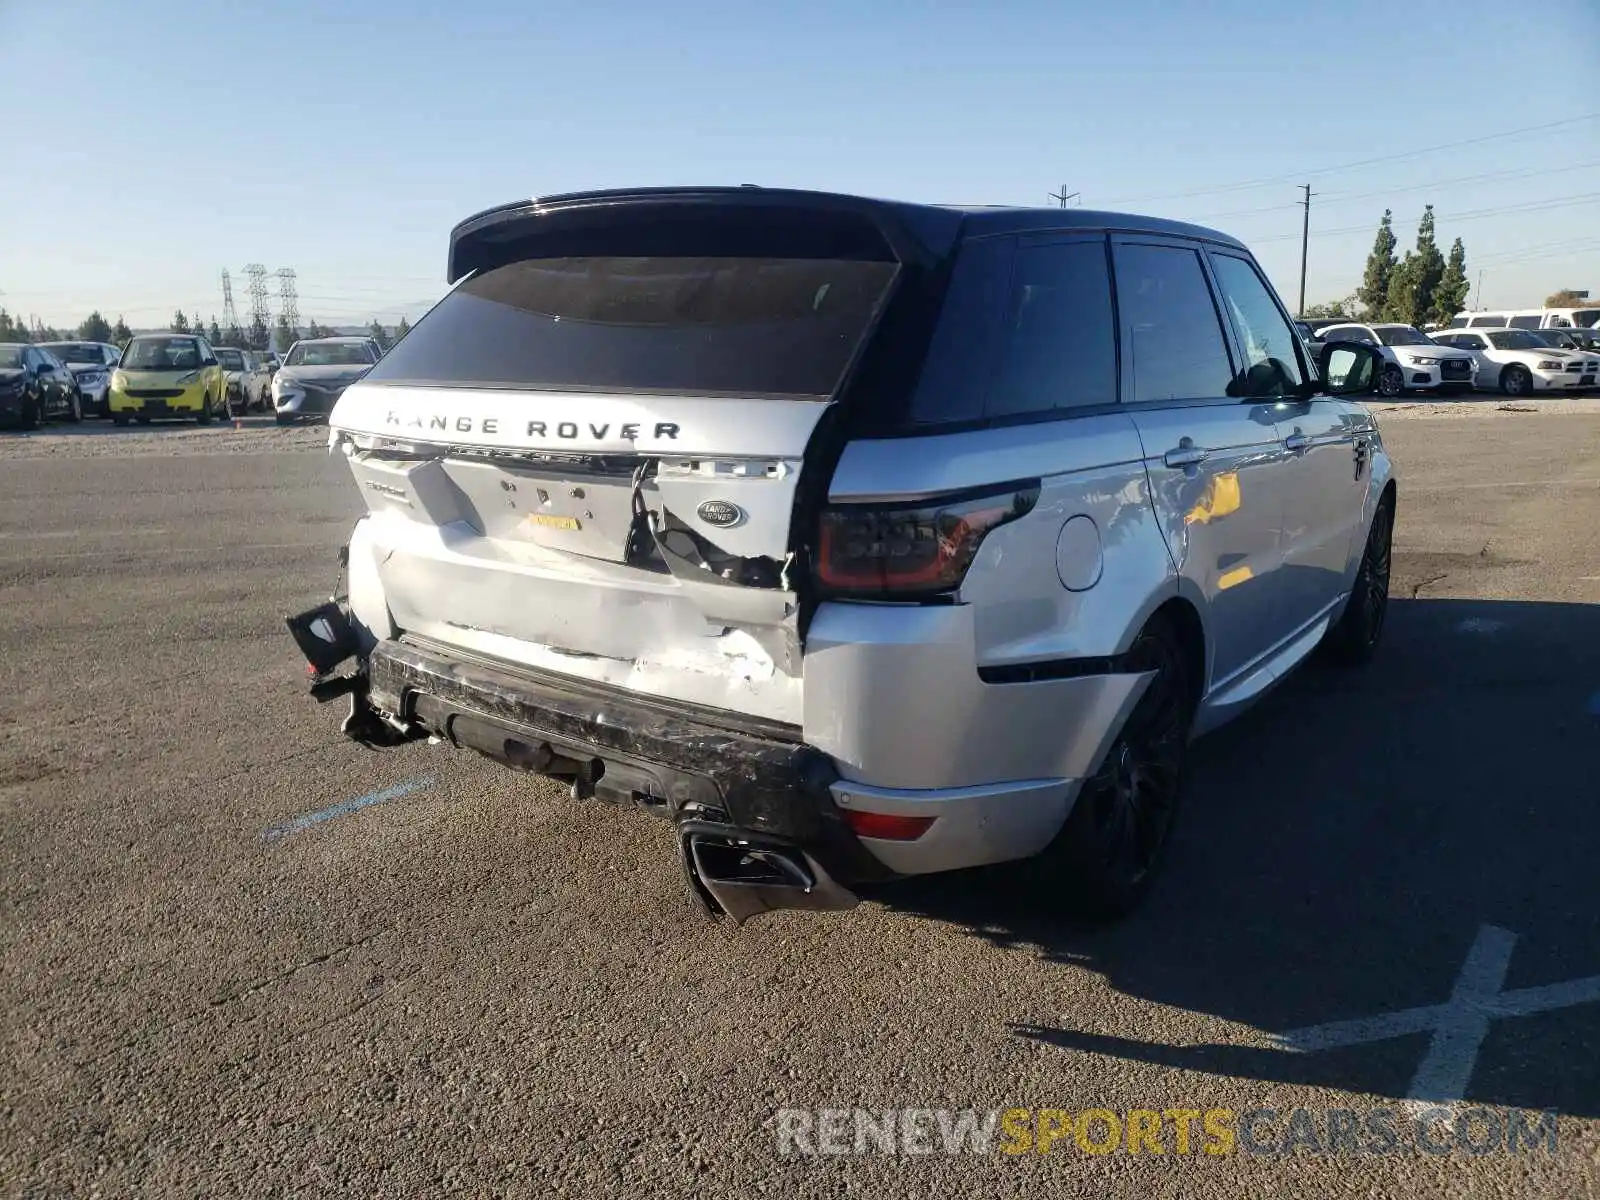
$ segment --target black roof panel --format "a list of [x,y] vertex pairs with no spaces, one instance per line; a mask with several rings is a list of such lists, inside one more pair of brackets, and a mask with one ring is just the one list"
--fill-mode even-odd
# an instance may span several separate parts
[[854,214],[878,222],[899,251],[929,250],[936,253],[958,235],[975,236],[1037,232],[1096,230],[1154,234],[1204,240],[1244,249],[1237,239],[1205,227],[1155,217],[1078,208],[1038,208],[914,203],[838,193],[740,186],[634,188],[575,192],[516,201],[479,212],[458,223],[452,232],[447,279],[452,283],[473,268],[472,244],[496,236],[495,231],[526,220],[565,213],[635,205],[740,204],[790,206]]

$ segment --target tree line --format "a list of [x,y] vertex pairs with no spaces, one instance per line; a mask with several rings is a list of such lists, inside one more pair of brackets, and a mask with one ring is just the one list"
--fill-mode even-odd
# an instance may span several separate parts
[[[1396,258],[1397,240],[1392,229],[1392,210],[1385,209],[1358,289],[1342,300],[1313,305],[1302,315],[1312,318],[1346,318],[1400,323],[1416,326],[1430,323],[1442,326],[1464,309],[1471,289],[1463,240],[1455,237],[1447,257],[1438,248],[1433,205],[1425,205],[1414,248],[1406,251],[1403,258]],[[1584,301],[1574,291],[1561,290],[1545,298],[1544,307],[1575,307]]]
[[[112,325],[97,309],[74,329],[59,330],[53,327],[32,329],[21,319],[0,308],[0,342],[52,342],[78,340],[114,344],[124,349],[134,335],[121,315]],[[168,327],[173,332],[199,334],[215,346],[264,351],[270,348],[271,330],[259,315],[254,316],[248,327],[232,326],[221,328],[213,314],[208,325],[196,314],[192,321],[182,310],[177,310]],[[274,324],[279,344],[285,349],[298,339],[336,336],[337,330],[312,320],[303,328],[292,326],[281,313]],[[375,319],[369,326],[370,334],[385,352],[410,329],[408,320],[403,315],[392,333]]]
[[1385,209],[1358,289],[1340,301],[1315,305],[1306,310],[1306,317],[1349,317],[1419,326],[1428,323],[1443,325],[1464,308],[1471,286],[1467,276],[1466,253],[1462,238],[1455,237],[1447,257],[1438,247],[1433,206],[1426,204],[1413,247],[1397,258],[1398,241],[1392,229],[1392,210]]

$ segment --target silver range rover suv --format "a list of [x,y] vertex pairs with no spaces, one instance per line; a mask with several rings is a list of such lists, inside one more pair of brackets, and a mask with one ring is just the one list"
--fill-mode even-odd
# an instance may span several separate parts
[[335,404],[329,424],[368,508],[343,552],[344,592],[288,621],[319,699],[349,695],[345,733],[373,747],[432,737],[570,784],[572,796],[646,807],[671,821],[691,894],[736,923],[768,908],[849,908],[863,887],[897,877],[1001,863],[1039,885],[1042,901],[1113,918],[1142,900],[1168,841],[1192,739],[1239,714],[1320,646],[1353,663],[1372,655],[1385,623],[1396,481],[1377,426],[1362,403],[1382,367],[1372,347],[1332,340],[1311,355],[1246,247],[1207,228],[1105,212],[930,206],[739,186],[574,194],[509,204],[462,221],[450,238],[447,296]]

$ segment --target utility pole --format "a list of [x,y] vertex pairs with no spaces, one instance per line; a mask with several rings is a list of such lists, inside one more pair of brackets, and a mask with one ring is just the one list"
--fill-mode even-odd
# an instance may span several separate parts
[[1302,186],[1304,191],[1303,208],[1302,257],[1300,275],[1300,287],[1298,316],[1304,317],[1306,302],[1306,285],[1309,232],[1309,212],[1312,193],[1309,184]]
[[1067,193],[1067,184],[1062,184],[1060,193],[1049,193],[1050,198],[1059,202],[1059,207],[1066,208],[1069,200],[1079,197],[1082,194],[1078,192]]
[[1483,271],[1481,267],[1478,274],[1475,302],[1474,307],[1481,310],[1483,306],[1481,290],[1482,286]]

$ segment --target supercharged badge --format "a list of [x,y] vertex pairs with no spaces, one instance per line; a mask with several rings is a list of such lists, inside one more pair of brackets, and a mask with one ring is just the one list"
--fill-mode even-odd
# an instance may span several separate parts
[[710,525],[721,528],[728,528],[740,524],[745,516],[744,511],[738,506],[728,501],[713,498],[698,505],[697,513],[701,520]]

